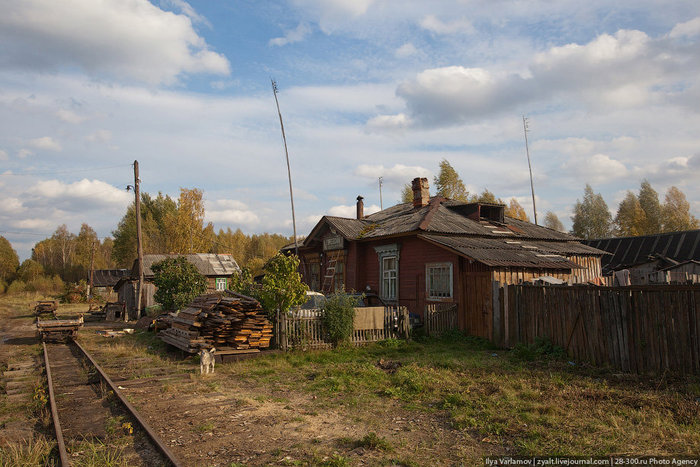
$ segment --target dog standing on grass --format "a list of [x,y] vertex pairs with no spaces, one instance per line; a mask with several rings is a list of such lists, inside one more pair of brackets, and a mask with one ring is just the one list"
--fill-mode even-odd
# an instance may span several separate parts
[[214,373],[215,361],[215,355],[216,349],[212,347],[210,350],[202,349],[200,352],[200,370],[201,374]]

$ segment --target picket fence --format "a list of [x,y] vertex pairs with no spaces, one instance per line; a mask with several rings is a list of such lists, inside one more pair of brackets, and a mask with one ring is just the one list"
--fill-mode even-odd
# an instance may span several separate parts
[[456,303],[437,303],[426,305],[424,316],[425,333],[430,336],[437,337],[448,331],[453,330],[458,328],[458,307]]
[[[278,349],[285,350],[298,349],[302,350],[331,348],[333,344],[329,341],[321,319],[320,310],[302,310],[297,312],[285,313],[278,313],[275,323],[275,342]],[[379,329],[370,329],[354,330],[350,341],[354,345],[358,346],[393,338],[402,338],[407,339],[409,335],[409,315],[406,307],[389,306],[384,308],[384,318],[383,327]],[[362,312],[362,308],[356,308],[356,313]]]

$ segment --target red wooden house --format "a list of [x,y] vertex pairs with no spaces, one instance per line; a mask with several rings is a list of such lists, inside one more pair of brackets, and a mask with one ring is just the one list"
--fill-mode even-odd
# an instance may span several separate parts
[[363,215],[363,197],[358,197],[356,219],[324,216],[305,239],[299,250],[303,278],[311,289],[326,292],[339,289],[376,292],[387,302],[408,307],[409,311],[422,316],[426,305],[437,303],[457,304],[459,327],[470,334],[490,338],[492,330],[492,282],[517,283],[545,275],[555,277],[571,283],[586,282],[601,275],[600,259],[604,252],[583,244],[573,236],[504,216],[504,206],[499,204],[465,203],[438,197],[429,198],[427,178],[413,180],[414,203],[404,203],[367,216]]

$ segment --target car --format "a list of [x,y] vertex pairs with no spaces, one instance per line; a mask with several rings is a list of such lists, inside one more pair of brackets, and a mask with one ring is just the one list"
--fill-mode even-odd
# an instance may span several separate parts
[[320,309],[326,301],[326,297],[322,294],[318,292],[312,291],[306,291],[306,297],[307,299],[299,308],[303,310]]

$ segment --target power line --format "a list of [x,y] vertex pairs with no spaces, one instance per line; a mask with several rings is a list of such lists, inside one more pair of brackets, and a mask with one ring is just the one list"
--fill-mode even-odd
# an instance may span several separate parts
[[63,174],[80,172],[84,172],[106,170],[117,168],[129,167],[134,164],[121,165],[102,167],[98,167],[60,171],[34,172],[16,172],[18,173],[10,172],[0,173],[0,176],[23,176],[46,175]]

